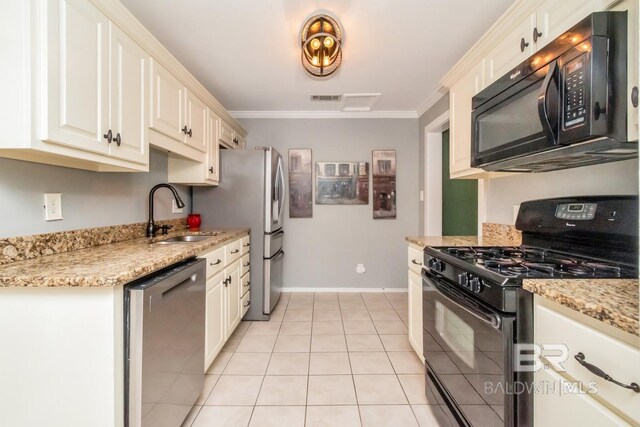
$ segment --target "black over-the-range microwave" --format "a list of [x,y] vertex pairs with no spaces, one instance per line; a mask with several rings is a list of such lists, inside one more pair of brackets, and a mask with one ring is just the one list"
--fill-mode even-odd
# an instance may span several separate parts
[[474,96],[472,100],[472,165],[490,171],[543,172],[614,161],[637,157],[638,153],[637,133],[630,138],[628,127],[628,110],[636,110],[638,103],[638,87],[628,89],[627,72],[627,12],[598,12],[590,15],[543,48],[527,60]]

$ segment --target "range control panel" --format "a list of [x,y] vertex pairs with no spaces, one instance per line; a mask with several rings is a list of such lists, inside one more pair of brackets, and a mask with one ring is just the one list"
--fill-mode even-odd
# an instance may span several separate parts
[[583,55],[564,65],[564,107],[563,122],[565,128],[579,125],[585,122],[586,112],[585,87],[585,69],[586,57]]
[[575,220],[590,220],[594,218],[597,204],[593,203],[568,203],[564,204],[561,204],[557,206],[555,215],[557,218]]

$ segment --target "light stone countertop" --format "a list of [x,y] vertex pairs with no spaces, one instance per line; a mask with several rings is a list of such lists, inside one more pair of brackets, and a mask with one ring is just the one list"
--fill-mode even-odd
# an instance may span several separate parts
[[477,236],[407,236],[406,241],[422,248],[429,246],[516,246],[511,240],[499,237],[483,237],[481,238]]
[[639,279],[523,279],[523,289],[560,304],[629,333],[640,336],[639,310]]
[[[137,238],[116,243],[107,244],[15,262],[0,266],[0,287],[109,287],[122,285],[181,261],[195,256],[207,250],[222,246],[229,242],[248,235],[250,231],[247,227],[235,229],[205,229],[196,233],[181,231],[171,233],[151,239],[147,238]],[[198,242],[167,244],[150,244],[153,242],[185,234],[211,235],[210,238]]]

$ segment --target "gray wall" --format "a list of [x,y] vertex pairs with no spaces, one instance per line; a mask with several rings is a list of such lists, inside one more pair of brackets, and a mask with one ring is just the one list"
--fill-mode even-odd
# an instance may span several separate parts
[[[425,181],[425,126],[427,125],[449,109],[449,92],[446,92],[436,103],[420,116],[418,123],[419,131],[419,167],[418,171],[419,191],[424,191]],[[424,202],[419,202],[418,222],[419,228],[419,234],[423,236],[425,226],[424,222],[426,206]]]
[[[280,151],[286,159],[290,148],[312,148],[313,162],[322,161],[371,161],[372,149],[395,149],[397,157],[397,220],[373,220],[371,196],[368,205],[342,206],[313,205],[313,219],[288,218],[288,206],[285,218],[285,252],[284,287],[309,287],[406,288],[406,258],[407,244],[404,239],[406,235],[415,235],[418,230],[418,138],[417,119],[245,119],[239,121],[249,134],[247,142],[249,148],[271,145]],[[357,263],[365,264],[367,271],[362,276],[355,273]]]
[[489,180],[485,181],[485,197],[487,209],[486,221],[495,223],[514,224],[514,206],[523,201],[554,197],[581,195],[619,195],[638,194],[638,159],[538,174],[522,174]]
[[[150,173],[101,173],[1,158],[0,159],[0,199],[2,206],[0,213],[0,238],[111,225],[145,222],[148,218],[148,193],[152,186],[161,182],[167,182],[167,154],[158,151],[150,150]],[[155,219],[165,219],[186,216],[190,205],[189,187],[176,186],[186,206],[183,214],[171,214],[171,204],[172,194],[166,189],[161,189],[155,194]],[[63,220],[47,222],[44,220],[43,193],[62,193],[62,204]]]

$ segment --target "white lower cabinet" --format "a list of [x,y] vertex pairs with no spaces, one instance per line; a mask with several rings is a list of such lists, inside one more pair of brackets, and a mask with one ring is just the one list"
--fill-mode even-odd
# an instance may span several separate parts
[[223,283],[224,275],[223,271],[212,277],[207,279],[206,286],[206,326],[205,347],[206,351],[205,356],[205,370],[209,367],[225,343],[224,310],[221,309],[215,310],[214,307],[222,308],[224,305],[224,287]]
[[420,359],[424,362],[423,347],[423,330],[422,307],[422,283],[421,272],[423,260],[423,252],[418,248],[413,246],[409,246],[408,251],[408,332],[408,340]]
[[640,351],[637,338],[587,316],[535,295],[534,320],[534,342],[541,347],[542,368],[534,372],[534,420],[536,426],[562,425],[567,427],[576,426],[613,426],[640,425],[640,394],[599,377],[578,362],[576,355],[582,354],[585,362],[595,366],[623,384],[640,383]]
[[225,306],[225,338],[228,339],[237,325],[239,324],[241,317],[241,292],[240,269],[240,260],[237,260],[225,269],[226,282],[222,281],[225,286],[224,292],[225,296],[224,300]]
[[200,255],[199,257],[205,259],[207,271],[205,350],[205,361],[204,368],[206,372],[226,342],[232,335],[246,311],[248,306],[247,302],[249,297],[249,271],[241,275],[242,261],[237,251],[241,244],[241,240],[248,243],[248,236],[228,243],[224,246],[214,249]]

